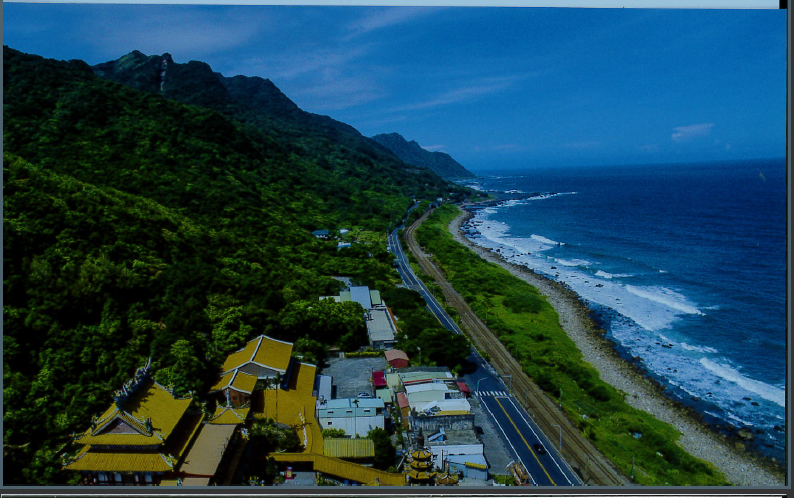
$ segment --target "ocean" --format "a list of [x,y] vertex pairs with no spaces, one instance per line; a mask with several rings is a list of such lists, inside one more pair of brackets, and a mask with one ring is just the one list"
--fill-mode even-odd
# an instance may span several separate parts
[[636,362],[665,388],[669,396],[697,410],[708,424],[733,435],[741,428],[754,434],[747,447],[785,462],[785,401],[787,349],[786,224],[786,167],[784,159],[689,164],[545,168],[530,167],[484,172],[480,178],[460,183],[485,191],[509,193],[524,198],[504,201],[495,206],[479,209],[467,226],[467,236],[479,245],[498,251],[509,260],[566,284],[584,299],[625,358]]

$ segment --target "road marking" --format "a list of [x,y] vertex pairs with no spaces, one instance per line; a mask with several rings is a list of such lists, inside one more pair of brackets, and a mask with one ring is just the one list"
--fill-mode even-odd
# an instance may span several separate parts
[[535,453],[530,445],[526,440],[523,435],[507,412],[505,408],[499,400],[495,399],[497,403],[503,411],[519,435],[538,463],[553,485],[557,486],[556,484],[540,461],[538,457]]
[[511,440],[507,436],[504,430],[499,422],[491,411],[485,402],[482,406],[487,410],[487,411],[492,419],[504,436],[504,440],[508,443],[513,450],[513,452],[518,460],[521,464],[527,471],[531,480],[536,487],[538,485],[534,478],[531,474],[513,445]]
[[[516,404],[514,400],[510,400],[510,402],[514,407],[529,428],[538,440],[542,440],[541,439],[535,430],[523,414],[522,412]],[[553,452],[548,454],[549,456],[555,464],[560,472],[565,478],[572,487],[574,484],[570,479],[567,473],[562,470],[559,463],[556,458],[554,458]],[[563,462],[569,469],[570,473],[573,475],[573,471],[567,463],[562,455],[560,450],[559,454],[560,458]],[[552,443],[551,445],[553,448],[554,446]],[[546,438],[549,442],[548,438]]]

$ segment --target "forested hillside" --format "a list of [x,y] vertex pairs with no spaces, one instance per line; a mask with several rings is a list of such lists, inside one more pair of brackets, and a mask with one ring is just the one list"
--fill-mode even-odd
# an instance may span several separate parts
[[[91,416],[107,408],[111,393],[151,356],[156,370],[167,370],[178,390],[204,393],[222,357],[258,333],[296,342],[296,351],[317,358],[330,344],[352,349],[366,343],[366,334],[356,306],[328,303],[323,315],[308,318],[323,321],[322,328],[300,313],[320,295],[338,293],[340,283],[329,276],[348,275],[362,283],[392,289],[390,257],[383,244],[354,244],[355,250],[337,251],[336,241],[319,241],[309,233],[316,228],[361,228],[367,231],[383,232],[403,215],[413,196],[432,198],[465,192],[432,174],[407,174],[403,163],[375,148],[340,142],[311,123],[303,135],[300,127],[279,131],[276,122],[286,117],[260,109],[263,116],[245,123],[211,109],[187,105],[151,92],[143,92],[99,77],[82,61],[59,62],[4,48],[3,271],[4,484],[61,484],[75,478],[61,472],[60,452],[69,446],[71,432],[84,430]],[[344,132],[340,124],[328,127]]]

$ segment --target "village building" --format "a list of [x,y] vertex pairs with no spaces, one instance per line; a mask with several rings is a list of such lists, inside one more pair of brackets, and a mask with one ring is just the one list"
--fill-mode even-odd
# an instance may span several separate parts
[[321,429],[343,429],[348,436],[365,435],[376,427],[384,429],[385,425],[385,406],[383,400],[375,398],[368,399],[348,398],[343,398],[328,401],[320,405],[315,414]]
[[395,323],[390,311],[385,308],[371,309],[367,311],[366,318],[366,324],[368,336],[373,349],[391,349],[394,345],[396,341],[396,334],[397,332]]
[[469,430],[448,430],[440,429],[426,437],[425,446],[432,454],[431,460],[437,468],[442,469],[454,474],[460,473],[463,477],[468,477],[480,479],[487,479],[487,464],[484,454],[484,445],[477,438],[474,432]]
[[409,357],[404,351],[392,349],[384,352],[384,355],[386,360],[392,368],[403,368],[408,366],[409,362]]
[[366,286],[352,286],[342,292],[337,296],[322,296],[318,299],[332,299],[337,302],[358,302],[365,311],[364,317],[370,344],[375,349],[391,349],[395,343],[397,330],[394,317],[382,299],[378,290],[371,290]]
[[386,403],[392,403],[394,402],[392,390],[389,387],[385,378],[385,375],[383,371],[374,371],[372,374],[372,382],[375,393],[375,397],[381,399]]

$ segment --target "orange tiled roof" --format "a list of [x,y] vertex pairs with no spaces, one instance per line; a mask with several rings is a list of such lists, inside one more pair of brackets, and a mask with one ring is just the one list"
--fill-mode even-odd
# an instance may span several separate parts
[[[170,393],[150,380],[149,385],[142,388],[123,403],[122,410],[113,405],[98,419],[95,429],[88,429],[74,441],[80,444],[123,445],[149,446],[162,444],[169,436],[191,403],[191,399],[176,399]],[[145,420],[151,418],[151,432],[145,426]]]

